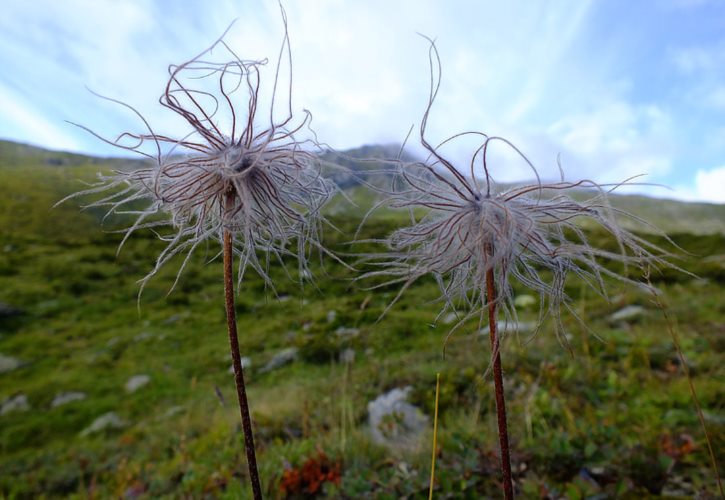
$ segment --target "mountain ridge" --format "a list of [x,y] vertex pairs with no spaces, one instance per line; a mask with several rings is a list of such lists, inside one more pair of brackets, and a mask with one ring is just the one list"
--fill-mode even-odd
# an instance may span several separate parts
[[[644,219],[665,232],[691,232],[697,234],[725,233],[725,205],[702,202],[693,202],[651,197],[639,194],[629,194],[611,193],[610,199],[613,206]],[[10,167],[27,168],[49,168],[73,170],[85,180],[91,179],[97,170],[104,168],[114,169],[137,168],[146,164],[146,160],[120,157],[102,157],[52,150],[36,146],[0,139],[0,170]],[[386,176],[384,171],[392,167],[384,161],[399,158],[403,162],[420,161],[415,157],[401,150],[399,144],[369,144],[341,151],[327,150],[320,154],[326,172],[344,191],[358,191],[361,182],[359,177],[373,171],[380,171],[371,183],[380,186]],[[631,229],[647,230],[647,228],[624,217],[621,223]],[[53,190],[58,191],[57,185]],[[10,171],[3,174],[10,175]],[[53,174],[60,175],[60,171]]]

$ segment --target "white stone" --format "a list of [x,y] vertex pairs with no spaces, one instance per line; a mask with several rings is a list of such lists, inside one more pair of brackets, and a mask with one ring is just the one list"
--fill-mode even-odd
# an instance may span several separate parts
[[636,305],[628,305],[608,317],[611,322],[630,321],[636,319],[644,315],[646,311],[644,307]]
[[412,390],[411,385],[401,388],[395,388],[368,403],[368,422],[373,442],[392,447],[409,447],[417,445],[420,438],[428,423],[428,418],[416,407],[406,401],[408,395]]
[[4,355],[0,352],[0,374],[9,372],[14,370],[22,366],[23,362],[19,359]]
[[358,328],[350,327],[345,327],[341,326],[335,330],[336,335],[340,337],[350,338],[355,337],[359,334],[360,330]]
[[537,299],[531,295],[523,294],[515,297],[514,302],[515,307],[520,308],[524,308],[532,306],[537,303]]
[[290,363],[296,360],[298,353],[298,349],[293,347],[282,350],[277,353],[260,371],[261,373],[265,373],[273,370]]
[[4,415],[11,412],[16,412],[28,411],[30,408],[26,394],[18,394],[5,400],[0,406],[0,415]]
[[[246,370],[252,367],[252,362],[251,358],[247,357],[241,357],[240,362],[243,370]],[[234,368],[233,364],[229,367],[228,371],[230,374],[234,374]]]
[[353,363],[355,360],[356,354],[355,350],[351,348],[347,348],[340,353],[339,358],[340,362],[342,363],[349,364]]
[[71,391],[57,394],[52,401],[51,406],[53,408],[70,403],[76,401],[84,400],[86,398],[86,394],[82,392],[75,392]]
[[90,426],[85,429],[81,432],[82,437],[95,433],[110,429],[121,429],[126,425],[120,417],[114,412],[109,412],[100,416],[93,421]]
[[[510,333],[531,334],[535,332],[538,326],[538,323],[534,321],[528,321],[510,322],[505,320],[497,322],[497,330],[502,333]],[[489,336],[489,327],[487,324],[479,333],[484,336]]]
[[132,393],[146,385],[151,381],[150,376],[144,374],[140,374],[129,378],[125,385],[126,392]]
[[441,319],[441,323],[445,325],[449,325],[459,321],[460,319],[457,313],[455,312],[449,312]]
[[182,406],[180,406],[176,405],[178,406],[173,406],[168,409],[167,410],[167,411],[163,413],[162,418],[171,418],[185,411],[185,408]]
[[135,342],[140,342],[152,339],[154,335],[148,332],[142,332],[134,337]]

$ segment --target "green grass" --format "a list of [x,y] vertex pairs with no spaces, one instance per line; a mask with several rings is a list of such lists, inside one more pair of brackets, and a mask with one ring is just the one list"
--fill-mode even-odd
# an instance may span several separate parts
[[[22,359],[26,365],[0,376],[0,401],[17,393],[26,394],[32,410],[0,415],[0,498],[108,498],[138,492],[141,498],[242,498],[249,494],[244,478],[247,474],[228,351],[219,260],[208,262],[219,250],[214,244],[198,253],[173,294],[165,296],[176,272],[173,262],[150,283],[137,310],[138,281],[150,270],[161,245],[151,234],[138,233],[116,258],[118,236],[99,224],[100,213],[79,211],[74,201],[51,210],[50,206],[105,164],[84,157],[19,149],[0,142],[0,301],[25,310],[21,317],[0,319],[0,353]],[[372,444],[366,431],[367,403],[385,390],[411,384],[411,401],[432,416],[436,372],[442,372],[436,494],[459,498],[499,497],[496,423],[491,382],[481,378],[488,360],[487,340],[469,327],[451,339],[443,356],[446,325],[432,326],[438,311],[436,283],[428,279],[415,284],[384,320],[376,321],[397,290],[391,287],[371,292],[352,281],[354,274],[328,259],[323,270],[317,265],[318,287],[298,288],[278,266],[270,270],[283,301],[266,292],[262,280],[250,274],[237,296],[241,349],[253,362],[247,381],[264,487],[270,497],[278,495],[283,471],[317,456],[319,450],[341,465],[341,484],[325,486],[329,497],[413,498],[427,494],[430,453],[428,435],[416,449],[391,451]],[[548,326],[535,339],[509,337],[503,356],[516,483],[522,497],[555,496],[644,498],[666,485],[687,481],[687,491],[717,492],[704,437],[662,315],[643,292],[614,285],[611,305],[573,281],[568,289],[586,322],[604,341],[598,341],[569,320],[573,353],[562,348]],[[675,242],[697,256],[682,263],[702,279],[674,273],[654,276],[676,320],[721,468],[725,460],[725,374],[724,235],[676,233]],[[344,253],[360,212],[338,205],[332,219],[341,232],[327,231],[327,245]],[[128,424],[122,429],[81,437],[81,433],[96,417],[113,410]],[[299,347],[300,360],[267,374],[258,371],[276,352],[287,347]],[[382,237],[403,221],[399,216],[388,213],[367,225],[361,237]],[[606,316],[628,304],[645,306],[646,314],[627,325],[609,324]],[[55,408],[49,406],[56,393],[83,390],[88,398]],[[674,459],[664,440],[692,437],[695,446]],[[129,395],[123,387],[135,374],[149,374],[150,384]],[[357,359],[349,366],[337,362],[340,351],[353,347]],[[345,340],[334,333],[339,326],[360,328],[359,335]],[[535,318],[535,309],[520,310],[523,321]],[[47,158],[63,158],[64,164],[47,163]],[[331,309],[338,313],[332,323],[326,318]],[[370,203],[358,192],[358,202]]]

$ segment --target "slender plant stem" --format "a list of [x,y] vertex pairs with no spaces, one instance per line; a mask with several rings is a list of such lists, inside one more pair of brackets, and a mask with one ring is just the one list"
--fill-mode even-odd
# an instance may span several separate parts
[[237,332],[236,314],[234,305],[235,301],[234,296],[232,238],[231,232],[224,230],[224,245],[223,249],[224,269],[225,303],[230,346],[233,363],[233,367],[244,436],[245,448],[254,500],[261,500],[262,496],[256,457],[249,407],[247,399]]
[[438,372],[436,376],[436,383],[435,404],[434,415],[433,438],[432,449],[431,472],[429,491],[429,500],[433,500],[433,492],[435,480],[435,469],[437,450],[437,440],[438,418],[439,392],[440,390],[440,372]]
[[510,500],[514,498],[510,460],[510,454],[504,393],[499,340],[497,333],[496,310],[496,302],[497,296],[493,269],[489,269],[486,274],[487,295],[489,318],[490,341],[493,358],[493,371],[500,446],[501,454],[500,458],[502,471],[504,496],[506,500]]
[[672,339],[675,348],[680,360],[680,365],[686,377],[701,427],[703,431],[710,457],[714,473],[721,497],[725,499],[725,493],[717,462],[702,410],[688,366],[687,360],[681,346],[679,336],[667,311],[666,307],[659,294],[652,285],[649,276],[649,269],[645,273],[645,277],[654,297],[654,301],[662,313],[667,325],[668,331]]

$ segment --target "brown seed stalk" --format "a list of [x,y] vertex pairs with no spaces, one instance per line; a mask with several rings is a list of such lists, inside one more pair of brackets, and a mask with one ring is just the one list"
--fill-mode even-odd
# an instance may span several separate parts
[[514,498],[510,458],[510,452],[504,392],[499,338],[497,330],[496,305],[497,300],[494,273],[491,268],[486,275],[486,280],[491,351],[493,359],[493,372],[500,450],[500,458],[502,473],[504,495],[506,500],[510,500]]
[[235,380],[244,436],[245,448],[253,493],[255,500],[262,498],[250,413],[246,392],[237,331],[234,292],[232,233],[225,230],[224,237],[224,246],[223,250],[225,301],[228,332]]

